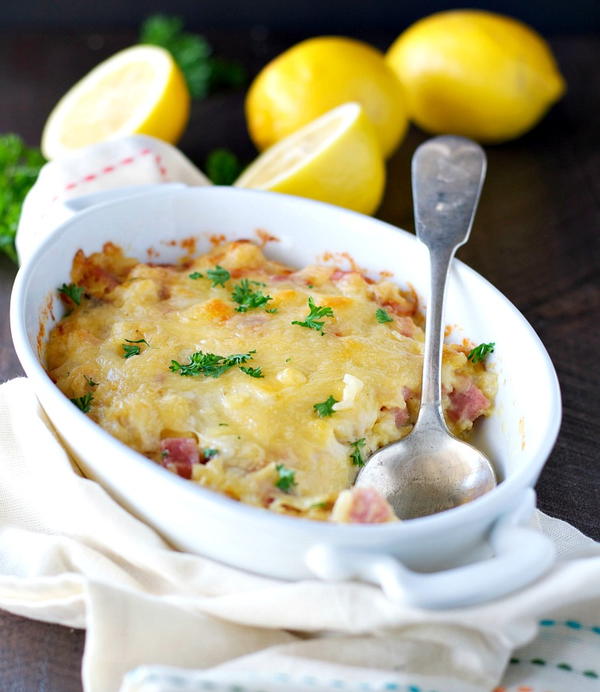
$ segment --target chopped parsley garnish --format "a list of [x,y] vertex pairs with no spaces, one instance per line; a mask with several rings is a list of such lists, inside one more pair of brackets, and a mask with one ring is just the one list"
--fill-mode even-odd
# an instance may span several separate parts
[[127,339],[123,340],[128,343],[121,344],[124,352],[123,357],[126,359],[141,353],[141,347],[137,344],[144,344],[149,346],[148,342],[144,338],[137,340],[131,340]]
[[276,468],[278,475],[278,479],[275,483],[276,486],[284,492],[288,493],[296,483],[295,478],[295,471],[287,468],[282,464],[277,464]]
[[94,381],[93,379],[89,377],[84,374],[83,376],[87,383],[90,387],[94,387],[98,385],[99,383]]
[[323,402],[319,403],[313,405],[313,408],[319,417],[327,417],[331,416],[334,412],[333,405],[339,402],[331,395]]
[[304,321],[299,321],[295,320],[290,323],[293,325],[297,325],[308,328],[318,330],[323,336],[324,321],[317,319],[324,317],[333,317],[334,315],[332,307],[322,306],[316,306],[313,301],[312,297],[308,297],[309,314]]
[[361,449],[365,446],[365,438],[361,438],[350,444],[352,451],[350,455],[353,465],[360,466],[364,466],[365,461],[362,455]]
[[324,501],[322,502],[315,503],[311,505],[310,505],[309,509],[321,509],[325,510],[329,508],[329,503]]
[[261,367],[253,368],[248,366],[248,367],[241,366],[239,369],[246,374],[252,377],[257,378],[265,378],[262,372]]
[[230,272],[222,267],[218,265],[213,269],[207,270],[206,274],[207,278],[212,281],[212,287],[215,287],[219,285],[223,286],[231,277]]
[[89,411],[94,397],[92,393],[87,393],[81,397],[69,399],[83,412],[88,413]]
[[[212,287],[215,287],[219,285],[223,286],[231,277],[230,272],[217,264],[214,269],[208,269],[206,272],[206,276],[212,283]],[[205,275],[198,271],[194,271],[187,276],[191,279],[196,280],[201,278],[205,278]]]
[[384,323],[393,322],[393,318],[390,316],[386,310],[382,308],[378,308],[375,314],[377,322]]
[[483,361],[489,354],[495,351],[495,345],[494,341],[489,343],[483,343],[476,347],[471,350],[467,356],[468,360],[471,360],[474,364]]
[[140,346],[135,345],[121,344],[124,352],[123,357],[127,359],[133,356],[139,355],[141,352]]
[[218,454],[218,450],[214,448],[206,448],[202,450],[202,453],[205,459],[209,459],[217,455]]
[[190,355],[190,361],[186,364],[181,364],[173,359],[169,368],[172,372],[178,372],[183,376],[195,376],[202,375],[209,377],[217,378],[232,368],[240,365],[251,359],[255,351],[253,350],[243,354],[235,354],[228,356],[224,356],[198,351]]
[[77,305],[80,305],[81,299],[84,292],[84,288],[80,287],[73,283],[67,284],[63,284],[58,290],[59,293],[69,299]]
[[237,312],[246,312],[251,309],[255,309],[263,306],[267,303],[272,300],[272,297],[264,294],[260,291],[251,288],[251,284],[262,285],[258,282],[252,282],[247,279],[243,279],[236,285],[231,295],[233,301],[238,303]]

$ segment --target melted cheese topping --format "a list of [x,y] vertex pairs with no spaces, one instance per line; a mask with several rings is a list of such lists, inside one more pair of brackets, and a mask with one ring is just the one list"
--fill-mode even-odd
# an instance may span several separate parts
[[[340,492],[351,486],[358,470],[351,457],[353,441],[366,440],[360,449],[363,459],[376,449],[408,434],[416,417],[421,380],[423,334],[415,295],[401,290],[390,281],[372,282],[357,271],[345,272],[328,266],[310,266],[297,272],[266,259],[258,247],[248,242],[233,242],[182,266],[151,265],[127,258],[111,243],[89,258],[78,252],[73,265],[72,280],[85,289],[86,297],[51,332],[46,351],[47,372],[70,399],[93,393],[89,416],[116,438],[160,464],[162,439],[182,437],[196,440],[200,451],[200,462],[193,465],[191,480],[245,502],[290,514],[326,519]],[[451,394],[473,384],[492,402],[495,390],[494,376],[467,360],[468,346],[445,346],[443,362],[444,406],[452,407]],[[234,366],[218,377],[184,376],[169,369],[173,360],[185,365],[196,351],[224,356],[254,352],[244,366],[261,369],[262,377],[253,377]],[[243,277],[249,279],[251,288],[271,298],[266,304],[241,313],[231,295]],[[291,323],[307,320],[309,296],[317,306],[331,307],[334,316],[321,317],[324,332]],[[218,265],[231,272],[224,285],[214,285],[205,272]],[[469,416],[447,419],[454,434],[463,434],[473,425]],[[335,398],[331,415],[320,417],[313,405]],[[293,470],[293,483],[286,488],[278,468]],[[381,323],[376,319],[376,309],[383,307],[393,321]],[[139,353],[125,358],[124,345],[139,347]]]

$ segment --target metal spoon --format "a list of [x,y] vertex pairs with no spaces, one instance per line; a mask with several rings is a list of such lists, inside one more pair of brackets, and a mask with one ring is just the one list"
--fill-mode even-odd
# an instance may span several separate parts
[[443,312],[446,283],[450,265],[456,250],[468,240],[485,175],[486,161],[484,152],[476,143],[460,137],[442,136],[427,141],[418,148],[412,159],[413,198],[417,237],[428,247],[430,258],[430,299],[427,311],[421,404],[417,420],[410,435],[381,449],[371,456],[357,477],[356,486],[376,488],[387,500],[401,520],[432,514],[464,504],[491,490],[496,484],[495,472],[489,460],[473,446],[459,440],[450,433],[444,421],[441,399],[441,366],[444,325]]

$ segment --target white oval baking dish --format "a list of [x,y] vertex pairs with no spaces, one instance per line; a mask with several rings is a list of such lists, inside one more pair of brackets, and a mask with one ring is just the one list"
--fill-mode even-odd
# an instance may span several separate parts
[[279,239],[266,245],[267,255],[298,268],[319,260],[325,252],[346,252],[370,272],[391,271],[400,284],[410,283],[421,296],[426,293],[428,277],[426,250],[410,234],[374,219],[322,203],[282,195],[223,187],[190,188],[166,185],[120,191],[116,200],[107,192],[69,202],[74,216],[57,229],[22,266],[15,282],[11,304],[11,326],[16,352],[50,419],[86,474],[100,482],[121,504],[160,532],[176,548],[196,552],[248,570],[283,579],[321,578],[332,579],[361,578],[381,585],[390,597],[426,607],[452,607],[480,602],[517,589],[542,574],[555,559],[551,542],[527,525],[534,506],[533,486],[554,444],[560,424],[560,394],[554,368],[537,335],[516,308],[480,275],[456,260],[448,287],[446,322],[454,326],[453,336],[497,343],[492,363],[498,375],[499,389],[494,415],[479,426],[474,441],[493,458],[502,481],[495,490],[467,505],[434,516],[382,525],[338,525],[283,516],[245,505],[177,477],[111,437],[70,403],[46,375],[38,354],[40,339],[63,313],[55,289],[68,279],[72,258],[80,247],[87,253],[99,250],[105,241],[117,242],[128,253],[145,261],[150,246],[160,253],[159,261],[175,261],[183,252],[173,241],[196,236],[198,253],[210,248],[210,236],[223,235],[228,239],[255,238],[259,228]]

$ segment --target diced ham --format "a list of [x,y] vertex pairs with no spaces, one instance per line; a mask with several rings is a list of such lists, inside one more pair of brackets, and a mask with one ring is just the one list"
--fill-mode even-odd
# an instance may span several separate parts
[[395,329],[403,336],[411,338],[414,337],[416,329],[416,325],[410,316],[396,316],[394,322]]
[[162,440],[160,445],[162,454],[162,465],[172,470],[180,476],[187,479],[191,479],[192,475],[192,465],[200,462],[200,456],[198,447],[194,438],[180,437],[175,438],[166,438]]
[[407,401],[411,399],[415,396],[415,393],[408,387],[404,386],[402,390],[404,400]]
[[392,313],[396,316],[401,317],[414,315],[416,308],[416,302],[409,300],[404,297],[401,297],[400,301],[390,300],[383,303],[382,307]]
[[394,417],[395,425],[399,428],[405,425],[409,422],[409,414],[407,408],[394,407],[392,410]]
[[352,523],[381,523],[386,522],[394,518],[394,514],[392,509],[386,500],[373,488],[353,488],[351,491],[351,504],[348,516],[348,521]]
[[464,420],[473,421],[483,414],[486,409],[490,406],[490,402],[476,385],[469,379],[466,388],[455,389],[448,395],[451,403],[448,409],[448,414],[451,419],[455,421]]
[[329,277],[331,281],[338,281],[351,274],[355,274],[361,277],[365,282],[370,284],[374,283],[374,281],[360,272],[353,270],[342,270],[336,267],[333,271]]
[[406,425],[409,421],[409,413],[407,408],[395,407],[382,407],[381,411],[389,411],[393,415],[394,419],[395,425],[399,428]]
[[337,281],[341,279],[351,272],[342,270],[338,268],[334,269],[330,276],[330,280],[333,281]]

